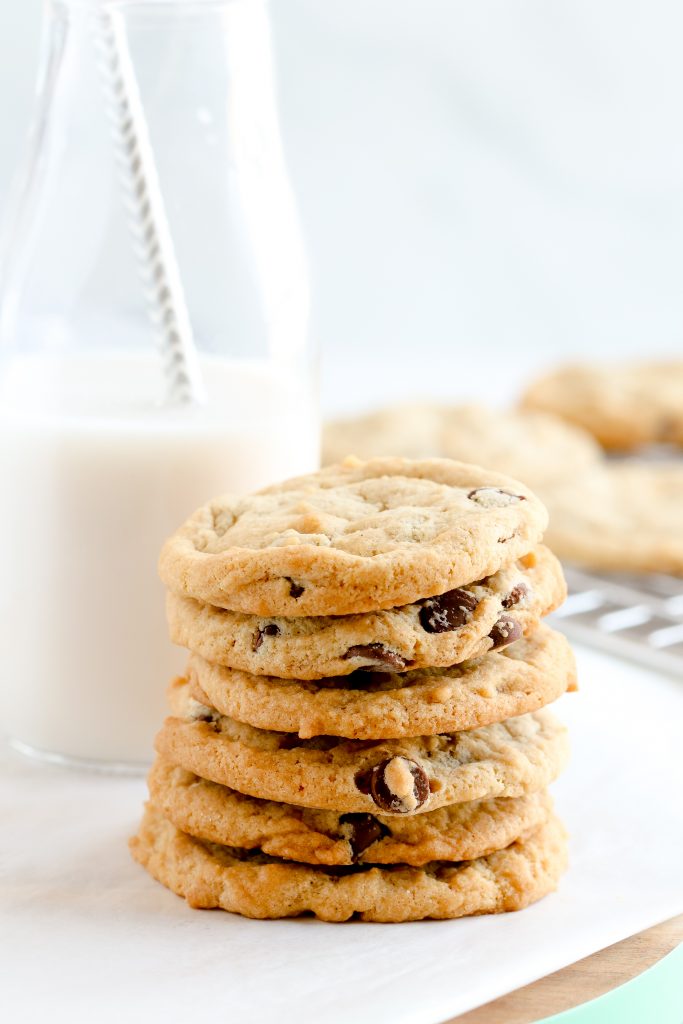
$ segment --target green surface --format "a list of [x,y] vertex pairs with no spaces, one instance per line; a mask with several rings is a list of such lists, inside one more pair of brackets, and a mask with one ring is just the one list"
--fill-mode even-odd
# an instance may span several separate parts
[[683,1024],[683,943],[656,964],[630,981],[608,993],[584,1004],[545,1019],[537,1024]]

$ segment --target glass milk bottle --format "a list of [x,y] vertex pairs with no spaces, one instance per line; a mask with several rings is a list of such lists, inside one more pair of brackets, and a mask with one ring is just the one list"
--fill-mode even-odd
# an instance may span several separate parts
[[164,1],[51,0],[47,9],[37,105],[28,163],[10,208],[0,294],[0,728],[20,750],[54,759],[120,769],[140,767],[151,759],[153,734],[163,716],[165,687],[183,663],[168,641],[156,564],[161,542],[199,504],[217,493],[241,493],[317,467],[319,435],[314,354],[308,336],[308,286],[303,250],[277,126],[267,15],[259,0]]

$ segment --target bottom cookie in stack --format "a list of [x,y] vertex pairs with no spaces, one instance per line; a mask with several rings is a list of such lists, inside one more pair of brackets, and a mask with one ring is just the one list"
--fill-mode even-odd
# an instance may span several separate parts
[[453,805],[410,817],[344,814],[297,807],[246,797],[159,759],[150,776],[151,797],[137,836],[130,842],[133,855],[158,880],[194,907],[220,908],[254,918],[280,918],[312,913],[324,921],[345,921],[353,917],[366,921],[395,922],[433,918],[439,919],[519,910],[554,890],[566,863],[565,835],[545,791],[520,798],[502,798]]

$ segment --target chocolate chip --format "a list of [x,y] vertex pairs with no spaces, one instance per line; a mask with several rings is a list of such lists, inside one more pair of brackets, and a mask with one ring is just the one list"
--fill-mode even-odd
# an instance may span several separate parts
[[499,488],[491,487],[483,487],[474,489],[467,494],[468,498],[481,506],[486,508],[505,507],[520,501],[526,500],[525,496],[515,494]]
[[371,782],[374,769],[361,769],[354,777],[354,782],[358,790],[365,795],[369,795],[371,791]]
[[356,657],[360,657],[368,659],[383,665],[389,666],[395,670],[400,671],[406,668],[407,662],[403,657],[387,648],[381,643],[376,642],[364,645],[355,645],[348,649],[342,657],[345,660]]
[[197,713],[192,716],[192,720],[198,722],[215,723],[216,719],[214,713],[207,710],[206,712]]
[[252,651],[256,652],[262,645],[264,636],[280,636],[280,629],[275,623],[269,623],[262,627],[259,627],[252,641]]
[[[412,760],[399,755],[385,760],[373,768],[370,774],[370,795],[377,806],[382,810],[395,813],[407,813],[414,812],[426,802],[430,795],[429,779],[424,769]],[[404,788],[402,784],[405,779],[405,773],[409,773],[413,786]],[[360,788],[357,776],[356,785]]]
[[488,636],[493,640],[492,650],[494,650],[512,643],[517,640],[522,636],[522,629],[518,622],[508,616],[501,616],[494,625]]
[[304,587],[290,579],[290,596],[294,599],[298,599],[304,592]]
[[349,813],[341,816],[339,821],[343,825],[350,825],[350,834],[348,838],[351,847],[354,861],[366,849],[382,837],[390,834],[389,829],[381,823],[371,814],[359,813]]
[[509,609],[524,599],[529,593],[529,588],[526,583],[519,581],[521,582],[517,583],[503,600],[502,604],[505,609]]
[[451,631],[460,627],[466,623],[478,605],[478,601],[472,594],[465,590],[458,588],[432,598],[424,602],[419,614],[419,620],[422,627],[427,633],[441,633]]

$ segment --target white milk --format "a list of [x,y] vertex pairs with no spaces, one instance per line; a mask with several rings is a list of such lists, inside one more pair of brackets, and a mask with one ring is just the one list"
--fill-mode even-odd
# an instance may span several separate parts
[[316,468],[318,461],[318,415],[311,393],[295,375],[259,363],[202,363],[210,397],[206,408],[174,411],[155,409],[150,398],[158,370],[153,360],[102,356],[90,359],[15,361],[0,383],[0,728],[12,738],[39,751],[81,759],[115,762],[145,762],[151,758],[153,737],[164,716],[164,691],[172,675],[182,670],[183,656],[167,639],[163,591],[155,568],[162,541],[200,504],[217,493],[241,493],[288,476]]

